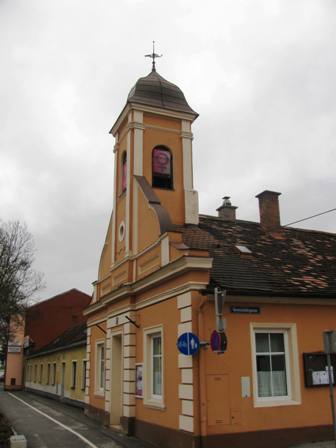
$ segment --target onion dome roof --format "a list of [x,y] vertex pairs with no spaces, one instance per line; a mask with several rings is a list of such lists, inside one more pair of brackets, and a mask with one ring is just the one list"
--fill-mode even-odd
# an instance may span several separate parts
[[188,104],[183,93],[179,87],[171,83],[165,79],[154,70],[152,70],[147,76],[139,78],[134,86],[129,93],[127,101],[129,103],[135,103],[157,107],[174,111],[189,113],[194,115],[198,115]]

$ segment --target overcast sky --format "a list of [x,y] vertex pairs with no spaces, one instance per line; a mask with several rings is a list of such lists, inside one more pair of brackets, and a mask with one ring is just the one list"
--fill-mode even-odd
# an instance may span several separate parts
[[[112,206],[113,180],[113,139],[108,132],[124,105],[129,91],[137,79],[150,71],[150,61],[142,56],[150,52],[152,39],[157,40],[157,52],[165,54],[157,63],[158,73],[182,89],[191,107],[200,114],[193,128],[195,187],[199,193],[201,213],[215,214],[223,195],[230,195],[241,219],[259,220],[256,195],[266,188],[280,192],[281,219],[283,224],[336,207],[336,4],[335,0],[180,0],[159,1],[149,0],[0,0],[0,219],[25,221],[36,240],[36,268],[45,273],[46,288],[38,295],[43,299],[73,287],[91,293],[91,283],[96,279],[99,259]],[[302,227],[331,231],[336,231],[336,212],[302,223]]]

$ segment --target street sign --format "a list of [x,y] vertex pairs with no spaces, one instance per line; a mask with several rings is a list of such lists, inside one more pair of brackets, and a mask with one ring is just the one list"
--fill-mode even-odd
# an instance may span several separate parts
[[21,351],[21,345],[13,344],[9,344],[8,347],[7,352],[10,353],[20,353]]
[[211,334],[210,340],[210,344],[212,351],[220,353],[224,353],[226,351],[227,347],[227,338],[225,333],[214,330]]
[[230,309],[231,313],[244,314],[260,314],[260,307],[247,307],[235,306],[231,306]]
[[177,343],[177,347],[180,352],[185,355],[192,355],[198,352],[200,345],[199,338],[194,334],[190,332],[186,332],[188,333],[184,333],[178,338]]

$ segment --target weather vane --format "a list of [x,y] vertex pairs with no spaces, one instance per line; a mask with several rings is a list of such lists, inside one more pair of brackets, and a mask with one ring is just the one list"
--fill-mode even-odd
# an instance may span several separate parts
[[156,71],[155,64],[155,58],[158,58],[163,56],[162,54],[160,55],[155,53],[155,41],[153,41],[153,50],[152,54],[148,54],[144,56],[147,57],[152,58],[152,71]]

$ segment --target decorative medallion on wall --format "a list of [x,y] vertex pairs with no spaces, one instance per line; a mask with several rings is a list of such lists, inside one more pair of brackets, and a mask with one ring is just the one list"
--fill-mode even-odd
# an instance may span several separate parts
[[125,235],[125,225],[124,221],[122,221],[119,226],[118,233],[118,237],[120,242],[124,239]]

